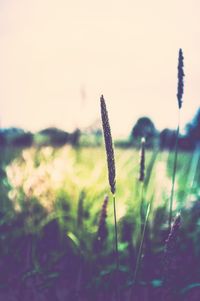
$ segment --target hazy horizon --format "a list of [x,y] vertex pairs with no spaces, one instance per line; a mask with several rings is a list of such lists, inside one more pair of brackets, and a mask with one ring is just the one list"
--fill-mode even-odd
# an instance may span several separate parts
[[101,93],[105,97],[109,113],[112,130],[114,136],[128,135],[138,118],[144,116],[150,117],[159,131],[165,128],[176,129],[178,108],[176,95],[177,91],[177,69],[179,48],[183,49],[184,58],[185,84],[181,117],[181,124],[183,129],[187,122],[191,121],[200,105],[200,91],[199,87],[200,69],[199,56],[200,48],[199,31],[200,33],[199,18],[200,4],[197,0],[187,1],[174,1],[170,0],[166,3],[156,0],[139,2],[135,0],[113,1],[76,0],[72,2],[68,0],[33,0],[1,0],[0,5],[0,40],[1,44],[0,53],[0,123],[2,127],[18,126],[27,130],[36,131],[50,126],[54,126],[69,131],[78,128],[87,127],[100,117],[100,109],[99,100]]

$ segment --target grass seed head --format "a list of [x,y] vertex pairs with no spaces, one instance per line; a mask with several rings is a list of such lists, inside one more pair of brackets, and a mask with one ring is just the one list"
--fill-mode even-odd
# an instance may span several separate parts
[[176,285],[176,283],[179,278],[180,259],[179,256],[179,247],[177,241],[181,224],[181,218],[180,214],[178,214],[175,219],[172,226],[165,245],[164,262],[164,279],[165,287],[168,292],[173,291],[173,289]]
[[104,137],[106,151],[108,168],[108,175],[110,187],[112,194],[115,194],[116,189],[115,184],[115,175],[116,177],[115,170],[115,162],[113,145],[111,131],[109,121],[108,114],[105,101],[103,95],[102,95],[100,99],[101,109],[101,114],[102,122]]
[[182,49],[179,50],[178,67],[178,83],[177,92],[178,106],[180,110],[182,106],[182,100],[184,89],[184,81],[183,79],[185,75],[184,72],[183,68],[184,66],[183,61],[184,59]]
[[108,200],[109,200],[108,196],[106,195],[104,198],[104,200],[101,211],[99,221],[97,234],[96,238],[94,242],[94,250],[98,253],[102,251],[103,247],[108,235],[108,231],[106,223],[107,213]]
[[98,230],[98,240],[104,241],[106,239],[107,235],[106,219],[107,215],[108,196],[106,195],[104,199],[104,200],[101,211],[99,223]]
[[166,241],[166,246],[168,250],[172,244],[172,241],[173,243],[175,239],[176,240],[178,232],[179,232],[179,230],[181,223],[181,216],[182,215],[178,214],[175,219],[171,228],[171,230],[168,237]]
[[145,174],[145,139],[144,136],[141,140],[141,147],[140,162],[140,166],[139,181],[144,182]]

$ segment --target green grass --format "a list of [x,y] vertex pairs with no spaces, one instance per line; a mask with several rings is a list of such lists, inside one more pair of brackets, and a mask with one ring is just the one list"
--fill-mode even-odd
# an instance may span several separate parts
[[[36,200],[42,205],[49,215],[54,214],[62,215],[62,206],[69,206],[71,216],[74,220],[77,214],[77,208],[80,195],[84,192],[84,210],[89,218],[84,221],[86,228],[95,233],[97,223],[96,219],[101,208],[104,195],[109,193],[109,187],[107,183],[107,169],[105,157],[105,152],[103,147],[97,148],[83,148],[75,149],[67,146],[57,149],[47,147],[39,149],[33,148],[24,150],[15,157],[13,152],[14,160],[2,166],[7,176],[6,182],[9,183],[8,193],[14,208],[18,211],[23,210],[24,204]],[[137,220],[140,203],[140,194],[138,178],[139,172],[139,152],[133,149],[116,149],[116,187],[117,185],[116,197],[117,217],[119,221],[127,212],[127,210],[132,211],[133,220]],[[170,196],[171,182],[170,182],[173,160],[173,155],[166,152],[158,153],[157,157],[152,151],[146,151],[146,178],[144,198],[147,203],[152,199],[152,208],[155,208],[166,205]],[[184,200],[185,190],[191,163],[192,154],[180,153],[177,168],[177,181],[175,187],[175,202],[179,210],[184,204]],[[108,225],[113,226],[112,207],[110,203],[108,209]],[[197,189],[198,185],[199,175],[196,171],[194,182],[196,189],[193,194],[198,193]],[[151,166],[152,160],[154,164]]]
[[[78,263],[74,269],[75,275],[86,272],[84,288],[93,291],[108,291],[113,288],[112,278],[115,268],[113,252],[114,238],[113,204],[108,182],[105,150],[103,146],[98,148],[73,148],[68,145],[61,148],[43,147],[1,152],[1,170],[2,180],[0,185],[1,209],[1,220],[0,227],[12,227],[7,233],[0,232],[1,247],[0,260],[11,253],[13,243],[28,236],[33,237],[31,257],[32,261],[30,274],[52,275],[55,263],[65,256],[70,257],[72,262]],[[115,148],[116,174],[116,207],[119,236],[120,275],[124,280],[120,280],[121,288],[125,289],[133,280],[137,256],[141,243],[141,184],[138,180],[140,155],[138,150]],[[157,259],[163,251],[168,227],[168,214],[174,153],[147,150],[145,159],[146,175],[143,194],[144,209],[151,201],[151,208],[146,226],[146,233],[142,244],[140,268],[137,272],[138,282],[147,281],[148,277],[157,277],[152,275],[147,277],[149,264],[160,267],[160,263]],[[192,218],[192,210],[189,215],[184,205],[192,207],[191,200],[199,201],[199,181],[200,175],[199,168],[190,167],[194,153],[179,153],[174,198],[174,217],[177,211],[182,210],[184,224],[182,230],[182,237],[180,241],[180,247],[183,253],[190,245],[194,244],[189,254],[199,257],[199,232],[195,230],[191,233],[187,229],[197,229],[192,223],[199,223],[198,217]],[[95,253],[94,243],[97,233],[100,214],[105,194],[109,194],[106,223],[108,234],[101,253]],[[40,245],[45,235],[50,235],[52,244],[56,249],[43,251],[44,256],[47,252],[47,264],[40,263]],[[55,221],[59,223],[61,241],[64,245],[56,247],[58,236],[50,232],[55,230]],[[193,186],[189,188],[190,180],[192,178]],[[144,261],[146,257],[150,256],[149,262]],[[17,254],[22,251],[16,249]],[[18,262],[18,254],[15,261]]]

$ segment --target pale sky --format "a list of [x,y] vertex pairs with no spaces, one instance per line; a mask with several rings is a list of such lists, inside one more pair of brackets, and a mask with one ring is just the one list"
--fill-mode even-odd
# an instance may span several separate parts
[[34,131],[49,126],[56,126],[69,131],[75,128],[89,125],[100,117],[99,106],[100,95],[104,94],[109,112],[111,125],[114,136],[130,133],[132,127],[140,116],[149,116],[160,130],[166,127],[175,128],[177,121],[177,64],[179,47],[183,49],[185,68],[185,91],[183,99],[182,126],[192,118],[200,104],[200,0],[194,0],[120,0],[70,0],[0,0],[0,123],[2,127],[17,126]]

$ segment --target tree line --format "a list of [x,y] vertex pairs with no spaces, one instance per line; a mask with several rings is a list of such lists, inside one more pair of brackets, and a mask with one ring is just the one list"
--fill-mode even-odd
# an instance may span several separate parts
[[50,145],[55,147],[59,147],[65,144],[70,144],[76,147],[79,143],[80,135],[80,131],[81,130],[77,129],[71,133],[62,130],[55,127],[50,127],[42,130],[34,134],[30,132],[27,132],[22,129],[13,127],[9,128],[3,129],[0,130],[0,146],[4,146],[25,147],[31,147],[32,145],[41,146],[46,146]]
[[[102,131],[98,123],[96,123],[88,129],[81,132],[78,128],[71,133],[64,131],[55,127],[50,127],[42,130],[34,134],[30,132],[27,132],[22,129],[13,127],[12,128],[0,129],[0,147],[4,146],[25,147],[29,147],[33,145],[40,146],[46,146],[50,145],[56,147],[62,146],[66,144],[70,144],[75,147],[79,145],[88,146],[99,146],[102,142]],[[152,148],[158,145],[161,150],[173,150],[176,142],[176,130],[166,128],[159,132],[153,122],[149,117],[140,117],[134,125],[127,140],[116,141],[116,146],[123,147],[140,147],[141,139],[143,136],[146,141],[146,148]],[[185,131],[185,135],[179,135],[178,142],[178,149],[185,151],[190,151],[200,144],[200,107],[191,122],[186,125]]]
[[[143,117],[138,119],[131,132],[130,139],[130,143],[133,145],[138,146],[142,137],[145,137],[146,141],[146,146],[150,148],[154,147],[155,143],[159,145],[160,149],[165,149],[172,150],[176,142],[176,130],[172,130],[167,128],[164,129],[160,132],[157,131],[155,126],[151,119],[147,117]],[[200,107],[191,122],[187,124],[185,130],[185,134],[179,135],[178,142],[178,147],[180,150],[189,151],[194,149],[200,142]]]

